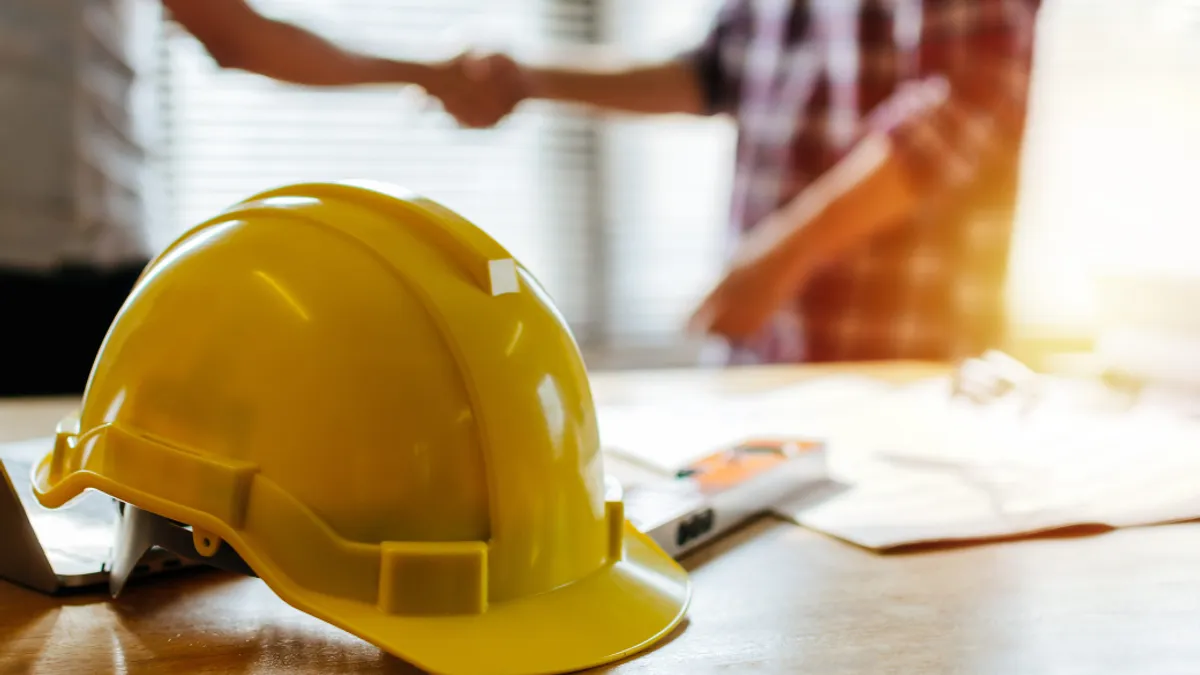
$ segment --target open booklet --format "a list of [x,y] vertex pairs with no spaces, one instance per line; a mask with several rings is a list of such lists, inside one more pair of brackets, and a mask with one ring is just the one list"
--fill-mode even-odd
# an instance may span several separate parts
[[729,446],[667,472],[618,453],[608,453],[605,462],[610,497],[621,496],[627,517],[670,555],[679,557],[725,534],[755,516],[770,513],[774,508],[834,487],[829,481],[824,446],[817,441],[786,438],[757,438]]

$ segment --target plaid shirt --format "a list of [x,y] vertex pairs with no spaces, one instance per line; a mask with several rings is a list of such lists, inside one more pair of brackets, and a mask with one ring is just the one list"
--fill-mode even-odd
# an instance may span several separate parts
[[735,362],[786,362],[909,358],[946,359],[978,352],[998,340],[1003,327],[1003,292],[1027,89],[1036,0],[726,0],[706,40],[691,54],[710,112],[734,115],[739,131],[731,220],[735,235],[748,230],[796,196],[868,133],[888,134],[901,164],[922,198],[922,211],[818,271],[797,300],[754,340],[734,346]]

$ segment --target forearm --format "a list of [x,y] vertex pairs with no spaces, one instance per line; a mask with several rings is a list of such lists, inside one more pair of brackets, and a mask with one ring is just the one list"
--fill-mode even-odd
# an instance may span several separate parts
[[366,84],[408,83],[426,86],[437,76],[436,69],[426,64],[400,61],[352,52],[300,27],[262,15],[243,0],[161,0],[175,21],[197,39],[221,67],[251,72],[289,83],[313,86],[340,86]]
[[210,50],[223,67],[241,69],[285,82],[311,86],[347,86],[352,85],[405,83],[427,86],[437,71],[431,64],[395,60],[357,53],[344,49],[311,32],[284,22],[264,18],[256,28],[253,41],[246,40],[222,53],[217,49]]
[[752,240],[754,248],[771,249],[766,254],[785,257],[790,263],[785,267],[800,285],[817,269],[840,258],[877,234],[901,222],[915,211],[919,198],[887,138],[881,135],[867,137],[834,168],[773,215]]
[[598,50],[577,53],[569,57],[560,57],[554,62],[542,64],[525,64],[524,70],[530,98],[578,104],[607,111],[653,114],[687,113],[701,115],[703,107],[699,83],[693,69],[683,61],[667,61],[655,63],[633,63],[614,58]]

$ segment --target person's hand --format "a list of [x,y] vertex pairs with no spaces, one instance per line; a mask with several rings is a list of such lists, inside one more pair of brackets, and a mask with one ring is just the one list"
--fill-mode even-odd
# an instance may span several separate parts
[[427,92],[439,100],[445,112],[453,117],[460,125],[470,128],[484,128],[493,126],[508,116],[527,95],[527,85],[520,65],[505,53],[479,53],[467,51],[439,64],[431,81],[425,88]]
[[733,341],[750,338],[765,327],[772,316],[786,303],[794,297],[802,282],[802,268],[780,238],[777,228],[765,224],[750,235],[740,246],[724,276],[702,301],[691,317],[688,326],[691,331],[720,336]]

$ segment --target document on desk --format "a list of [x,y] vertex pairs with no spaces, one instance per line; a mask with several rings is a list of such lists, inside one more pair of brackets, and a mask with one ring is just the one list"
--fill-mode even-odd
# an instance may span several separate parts
[[704,393],[682,399],[655,402],[651,405],[602,406],[598,413],[601,438],[605,451],[664,473],[671,473],[695,460],[754,438],[769,436],[808,438],[824,434],[840,411],[851,409],[886,390],[878,381],[866,377],[838,376],[758,394],[731,397]]
[[858,424],[841,429],[829,443],[834,474],[852,488],[821,503],[785,505],[778,512],[800,524],[871,549],[882,550],[922,543],[981,540],[1035,534],[1077,525],[1127,527],[1200,519],[1200,423],[1150,409],[1117,412],[1053,404],[1023,416],[1013,406],[973,404],[949,399],[948,390],[931,383],[896,389]]
[[876,551],[922,543],[981,540],[1030,534],[1076,525],[1136,526],[1200,518],[1200,423],[1145,407],[1118,413],[1100,406],[1057,402],[1054,397],[1031,413],[1022,414],[1016,404],[1003,403],[979,405],[951,397],[949,378],[935,378],[907,385],[893,385],[863,377],[836,377],[805,382],[763,394],[728,397],[705,396],[664,405],[601,409],[600,425],[605,449],[666,472],[712,450],[750,438],[775,434],[824,440],[830,476],[847,488],[828,498],[780,506],[777,513],[804,526]]

